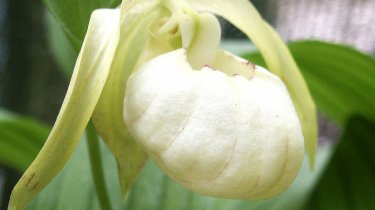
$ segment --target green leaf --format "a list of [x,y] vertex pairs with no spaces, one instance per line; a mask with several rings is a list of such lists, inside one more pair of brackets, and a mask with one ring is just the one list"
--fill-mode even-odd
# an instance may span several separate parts
[[[303,74],[306,80],[312,95],[320,111],[325,115],[344,126],[350,116],[356,114],[366,116],[370,119],[375,120],[375,99],[374,95],[375,91],[375,59],[350,47],[317,41],[302,41],[289,44],[289,47]],[[259,53],[253,53],[244,57],[260,65],[265,64]]]
[[67,36],[75,50],[79,50],[83,41],[89,21],[91,14],[95,9],[102,8],[112,8],[117,6],[120,4],[121,0],[64,0],[44,0],[45,3],[50,11],[56,19],[59,24]]
[[46,24],[48,36],[47,37],[49,46],[52,52],[53,57],[59,67],[58,69],[62,71],[66,77],[66,78],[70,78],[72,74],[77,56],[78,55],[77,50],[73,49],[71,44],[67,38],[64,32],[56,20],[51,14],[50,12],[46,11]]
[[13,190],[9,204],[9,210],[13,210],[24,209],[34,196],[50,182],[63,167],[75,148],[91,116],[107,78],[119,37],[119,27],[120,13],[118,9],[104,9],[97,10],[93,13],[84,43],[77,60],[72,79],[65,98],[54,126],[46,142],[36,158],[30,166],[25,172]]
[[0,163],[6,165],[22,172],[30,165],[31,161],[35,158],[43,144],[48,135],[49,131],[48,127],[40,123],[30,119],[23,117],[17,116],[5,111],[0,110]]
[[312,209],[316,210],[325,209],[335,209],[348,210],[353,209],[360,210],[375,209],[375,178],[375,122],[362,117],[354,117],[348,122],[342,138],[337,146],[325,172],[316,186],[305,209]]

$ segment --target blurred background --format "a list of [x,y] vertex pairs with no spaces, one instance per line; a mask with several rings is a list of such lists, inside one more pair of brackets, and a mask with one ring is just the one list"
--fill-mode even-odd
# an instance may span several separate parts
[[[69,82],[69,69],[72,70],[75,56],[59,57],[55,55],[56,51],[65,50],[65,54],[77,55],[68,41],[61,37],[62,32],[48,12],[42,1],[6,0],[0,0],[0,108],[15,113],[32,118],[51,126],[55,120]],[[321,0],[254,0],[252,1],[262,14],[277,30],[286,41],[293,41],[303,39],[318,39],[352,46],[369,54],[375,55],[375,0],[333,0],[329,1]],[[6,209],[7,204],[11,190],[20,177],[21,173],[10,167],[0,163],[0,209]],[[320,143],[333,143],[340,135],[340,128],[320,114]],[[236,40],[245,39],[244,35],[222,19],[223,31],[223,38],[227,40]],[[63,43],[67,45],[64,49],[60,49],[56,46]]]
[[[56,117],[67,87],[68,79],[62,74],[53,57],[47,39],[48,35],[46,25],[46,9],[42,1],[0,0],[0,107],[9,111],[37,119],[50,125],[53,123]],[[11,190],[20,177],[21,173],[11,168],[4,165],[0,165],[0,209],[6,209],[7,204]]]

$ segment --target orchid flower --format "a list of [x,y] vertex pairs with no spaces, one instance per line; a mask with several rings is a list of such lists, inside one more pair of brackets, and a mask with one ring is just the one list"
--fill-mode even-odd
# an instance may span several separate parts
[[[125,195],[135,181],[148,157],[152,158],[166,174],[187,188],[206,195],[229,198],[258,200],[271,197],[285,190],[294,180],[301,165],[305,147],[312,167],[316,148],[317,127],[315,106],[302,76],[286,45],[272,27],[264,21],[251,3],[246,0],[124,0],[118,9],[99,9],[93,12],[68,90],[55,124],[43,148],[15,187],[12,194],[9,209],[23,209],[60,171],[71,155],[91,117],[97,131],[116,158],[122,191]],[[221,28],[215,15],[223,17],[247,35],[258,48],[266,62],[268,70],[220,49]]]

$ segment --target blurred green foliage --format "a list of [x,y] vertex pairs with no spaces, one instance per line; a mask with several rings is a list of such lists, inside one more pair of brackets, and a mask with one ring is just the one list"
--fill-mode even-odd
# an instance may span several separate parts
[[[374,95],[375,91],[375,59],[371,56],[360,52],[352,47],[324,42],[310,40],[312,41],[302,41],[289,44],[289,48],[299,67],[308,85],[312,95],[319,110],[328,117],[340,125],[344,125],[352,115],[360,115],[365,116],[374,121],[375,121],[375,99]],[[258,65],[265,66],[264,62],[259,53],[253,53],[243,56]]]
[[12,114],[4,110],[0,110],[0,163],[6,165],[22,172],[27,168],[38,153],[40,149],[48,135],[49,131],[48,127],[34,120]]

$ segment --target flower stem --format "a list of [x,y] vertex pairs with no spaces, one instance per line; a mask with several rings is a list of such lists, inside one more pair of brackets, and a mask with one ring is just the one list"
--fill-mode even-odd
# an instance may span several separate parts
[[89,154],[91,170],[94,182],[94,184],[97,196],[98,196],[99,204],[102,210],[111,210],[112,208],[110,202],[109,196],[108,195],[108,191],[105,184],[102,161],[101,156],[99,144],[99,140],[94,126],[91,120],[89,121],[86,131],[87,137],[87,143]]

